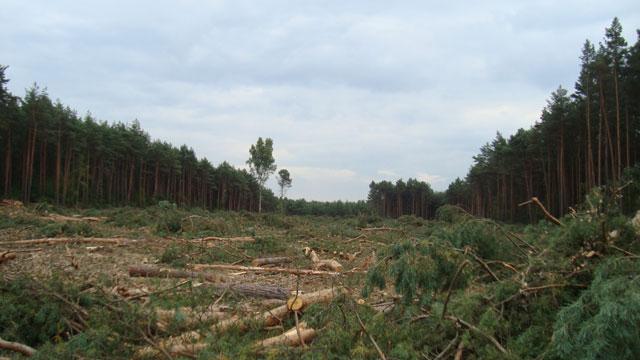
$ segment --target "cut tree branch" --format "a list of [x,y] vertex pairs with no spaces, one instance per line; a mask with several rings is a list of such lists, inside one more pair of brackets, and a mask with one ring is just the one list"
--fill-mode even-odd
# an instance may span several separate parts
[[551,221],[556,224],[560,226],[564,226],[564,224],[557,218],[550,213],[539,200],[537,197],[532,197],[531,199],[522,203],[518,204],[519,207],[530,204],[536,204],[543,212],[546,217]]
[[3,349],[11,351],[20,353],[26,356],[32,356],[36,353],[35,349],[27,345],[16,342],[12,342],[4,340],[0,337],[0,349]]

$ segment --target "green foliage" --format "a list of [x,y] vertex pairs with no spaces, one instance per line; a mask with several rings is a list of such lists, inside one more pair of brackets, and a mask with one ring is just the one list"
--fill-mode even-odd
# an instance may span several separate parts
[[604,262],[597,268],[594,280],[589,289],[584,292],[577,301],[560,311],[554,325],[553,342],[553,355],[558,359],[563,358],[600,359],[604,358],[627,359],[636,359],[640,354],[640,292],[640,262],[636,259],[613,258]]
[[[385,276],[392,277],[395,291],[402,295],[405,302],[410,304],[417,295],[422,303],[429,303],[433,294],[449,282],[456,268],[455,261],[456,254],[425,242],[414,243],[406,241],[394,244],[379,254],[378,258],[384,260],[369,271],[363,291],[363,295],[367,296],[376,287],[383,289],[386,285]],[[464,276],[457,281],[458,286],[465,283]]]
[[35,280],[28,278],[21,278],[11,281],[0,281],[0,309],[0,337],[10,340],[25,343],[35,346],[52,341],[59,342],[65,340],[69,335],[70,329],[65,319],[74,319],[74,309],[57,296],[67,296],[72,299],[78,298],[81,303],[87,301],[86,297],[79,296],[77,289],[64,285],[61,281],[54,279],[47,284],[48,288],[44,288]]

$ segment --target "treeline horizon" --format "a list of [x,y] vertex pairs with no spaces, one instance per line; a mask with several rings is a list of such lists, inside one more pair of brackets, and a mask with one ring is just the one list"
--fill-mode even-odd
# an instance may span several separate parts
[[[25,202],[44,201],[63,206],[143,206],[152,205],[164,200],[186,207],[200,207],[212,209],[258,211],[259,184],[247,170],[236,168],[224,161],[215,167],[207,158],[198,159],[193,150],[185,145],[177,147],[165,141],[151,139],[136,120],[130,123],[99,121],[89,114],[82,117],[59,101],[53,102],[46,91],[34,84],[22,99],[9,92],[6,86],[9,80],[5,76],[6,66],[0,66],[0,146],[2,157],[0,192],[5,198],[15,198]],[[277,200],[271,189],[263,189],[263,207],[267,210],[276,210]]]
[[[7,89],[6,66],[0,65],[0,150],[2,154],[0,192],[4,198],[19,199],[24,202],[47,202],[62,206],[144,206],[155,205],[161,201],[168,201],[183,207],[199,207],[213,210],[258,211],[259,184],[250,172],[235,167],[224,161],[215,167],[207,158],[198,159],[193,149],[185,145],[177,147],[166,141],[154,140],[141,127],[137,120],[128,123],[99,120],[88,114],[81,118],[74,110],[58,101],[52,101],[47,92],[34,83],[23,98],[14,95]],[[287,214],[298,215],[353,216],[371,212],[366,201],[320,201],[301,199],[278,199],[270,188],[263,187],[263,211],[279,211],[281,201]]]

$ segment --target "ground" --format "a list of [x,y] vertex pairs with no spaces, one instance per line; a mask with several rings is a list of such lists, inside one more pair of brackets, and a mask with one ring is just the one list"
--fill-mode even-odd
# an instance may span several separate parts
[[[250,266],[253,259],[259,257],[286,256],[294,262],[277,266],[295,269],[315,269],[314,264],[304,253],[305,248],[313,249],[322,260],[334,259],[343,266],[341,275],[308,275],[230,270],[214,270],[232,283],[274,285],[286,289],[293,296],[330,288],[344,287],[350,297],[364,303],[361,292],[366,271],[375,260],[376,249],[400,235],[401,229],[388,229],[381,219],[374,217],[339,219],[316,217],[291,217],[283,215],[179,210],[172,207],[155,206],[144,209],[127,208],[96,210],[57,208],[45,205],[24,207],[20,202],[10,202],[1,207],[0,254],[11,252],[17,257],[0,265],[4,282],[26,278],[45,285],[55,279],[79,288],[81,292],[95,296],[108,297],[110,302],[121,300],[138,304],[147,309],[159,308],[174,309],[185,304],[204,309],[214,302],[231,316],[249,317],[278,305],[278,301],[241,296],[212,289],[204,279],[178,279],[130,277],[129,266],[151,265],[165,269],[188,269],[194,264],[229,264]],[[388,292],[377,291],[365,301],[371,304],[388,303],[395,295]],[[18,243],[14,241],[69,238],[67,243]],[[91,239],[121,240],[122,244],[105,244]],[[65,333],[58,336],[61,340],[73,336],[74,330],[65,329]],[[148,335],[158,341],[165,335],[151,330]],[[209,236],[216,236],[224,239],[204,242],[196,240]],[[180,319],[176,319],[172,334],[180,334]],[[252,242],[229,240],[240,236],[256,239]],[[261,335],[268,337],[279,331],[274,329]],[[211,322],[205,321],[199,327],[206,327]],[[87,242],[73,242],[80,238]]]

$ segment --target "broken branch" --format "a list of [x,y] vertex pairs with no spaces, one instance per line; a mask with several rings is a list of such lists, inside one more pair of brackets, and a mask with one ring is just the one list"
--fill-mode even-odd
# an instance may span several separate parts
[[537,205],[543,212],[546,217],[551,221],[556,224],[560,226],[564,226],[564,224],[558,219],[549,212],[539,200],[537,197],[533,197],[529,200],[519,204],[519,207],[530,204],[532,203]]

